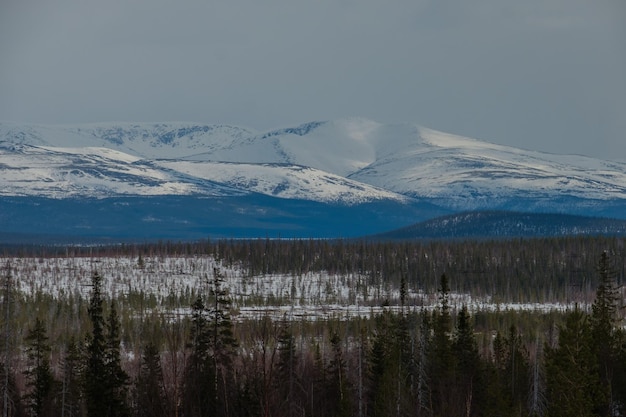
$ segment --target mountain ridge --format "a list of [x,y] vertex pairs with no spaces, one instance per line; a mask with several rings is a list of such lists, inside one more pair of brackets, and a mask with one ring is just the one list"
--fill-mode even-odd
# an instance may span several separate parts
[[608,218],[548,213],[537,213],[502,211],[473,211],[453,214],[439,217],[373,236],[379,239],[404,240],[409,239],[477,239],[494,238],[571,236],[580,235],[594,236],[599,235],[626,236],[626,220],[612,219]]
[[[362,118],[317,121],[262,132],[224,124],[199,124],[187,122],[155,123],[109,123],[55,126],[0,122],[0,197],[99,199],[130,197],[153,197],[164,205],[163,198],[229,198],[229,210],[247,211],[245,205],[256,199],[270,212],[283,202],[310,201],[300,206],[314,211],[303,215],[311,226],[315,213],[351,208],[356,216],[372,221],[386,215],[396,220],[381,223],[379,227],[399,227],[453,212],[496,210],[519,211],[626,218],[626,163],[572,155],[550,154],[494,144],[434,130],[411,123],[384,124]],[[353,235],[358,234],[358,224],[342,231],[339,222],[337,234]],[[388,212],[369,215],[364,212],[375,207]],[[299,227],[297,216],[292,217],[293,227]],[[281,223],[277,217],[269,222]],[[405,217],[410,211],[415,218]]]

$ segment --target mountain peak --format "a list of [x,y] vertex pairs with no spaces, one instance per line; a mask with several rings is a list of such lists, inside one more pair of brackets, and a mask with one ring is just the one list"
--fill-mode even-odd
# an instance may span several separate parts
[[[41,196],[54,187],[56,195],[62,195],[65,188],[75,190],[74,194],[106,189],[111,193],[143,193],[150,192],[216,195],[216,184],[245,193],[258,193],[283,198],[347,203],[387,199],[398,201],[409,198],[428,202],[449,210],[504,209],[554,210],[579,214],[591,210],[607,210],[611,213],[626,200],[626,164],[576,156],[547,154],[494,144],[430,129],[413,124],[386,124],[358,117],[327,121],[315,121],[263,132],[223,124],[169,123],[108,123],[60,126],[0,124],[2,185],[5,195],[11,190],[27,189],[29,183],[23,175],[41,175],[29,193]],[[90,175],[69,175],[81,171]],[[14,164],[17,157],[21,166]]]

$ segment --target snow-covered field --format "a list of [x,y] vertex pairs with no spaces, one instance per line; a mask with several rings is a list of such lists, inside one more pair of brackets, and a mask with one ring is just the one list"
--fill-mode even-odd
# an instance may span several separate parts
[[[193,257],[160,256],[139,258],[135,257],[0,258],[2,276],[6,277],[9,270],[16,288],[25,295],[34,295],[39,292],[49,294],[58,299],[70,296],[88,299],[91,289],[91,277],[94,270],[103,277],[103,289],[108,297],[123,297],[132,293],[154,298],[161,310],[178,314],[188,314],[191,297],[208,294],[214,269],[218,267],[225,279],[224,286],[228,291],[232,300],[232,314],[235,319],[253,318],[268,315],[274,318],[284,317],[313,320],[327,317],[344,318],[359,316],[368,316],[386,309],[400,310],[399,290],[383,283],[372,284],[366,276],[330,274],[322,271],[300,275],[282,274],[260,275],[249,275],[242,267],[217,264],[212,257]],[[574,306],[561,303],[495,303],[489,297],[477,299],[468,294],[451,293],[450,298],[451,308],[456,309],[465,304],[471,311],[517,310],[546,311],[556,310],[561,311]],[[425,292],[418,288],[408,288],[405,308],[410,310],[433,309],[437,304],[437,294]],[[186,301],[186,305],[172,305],[172,300]]]

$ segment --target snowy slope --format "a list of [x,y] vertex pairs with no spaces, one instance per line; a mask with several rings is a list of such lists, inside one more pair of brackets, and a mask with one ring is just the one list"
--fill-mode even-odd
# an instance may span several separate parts
[[99,198],[120,195],[184,195],[193,194],[216,195],[234,195],[242,193],[234,189],[203,180],[199,181],[181,174],[153,167],[150,163],[133,156],[112,149],[91,147],[77,148],[39,147],[24,145],[14,145],[10,147],[0,147],[0,196],[30,196],[56,198],[79,197]]
[[147,160],[112,149],[96,147],[69,148],[25,145],[20,144],[5,146],[0,145],[0,196],[24,196],[58,198],[77,197],[99,198],[117,196],[197,195],[208,196],[230,196],[257,193],[284,199],[294,199],[351,205],[380,200],[407,202],[410,198],[312,168],[293,165],[251,164],[185,161],[181,160]]
[[224,125],[202,125],[191,123],[109,123],[65,126],[61,125],[25,125],[4,122],[0,124],[0,142],[4,141],[9,143],[56,147],[101,147],[113,149],[145,159],[168,158],[183,158],[206,152],[215,152],[223,148],[227,149],[240,144],[257,133],[243,128]]
[[408,201],[407,197],[326,172],[312,168],[295,165],[256,164],[214,162],[167,161],[160,160],[154,164],[198,178],[215,181],[237,189],[250,191],[281,198],[341,203],[346,204],[355,204],[378,200],[394,200],[399,202]]
[[626,164],[606,161],[572,155],[555,155],[529,151],[496,145],[420,128],[414,144],[404,149],[401,153],[391,154],[379,159],[367,167],[350,175],[350,178],[404,194],[443,201],[451,207],[463,210],[492,207],[499,202],[516,198],[539,198],[570,197],[597,200],[626,200]]
[[[75,195],[101,189],[111,193],[135,193],[139,195],[211,193],[203,188],[216,184],[245,193],[254,192],[282,198],[349,203],[385,199],[402,200],[398,194],[431,202],[445,208],[456,210],[508,208],[581,213],[608,204],[615,210],[626,205],[626,164],[572,155],[555,155],[512,148],[439,132],[412,124],[387,125],[365,119],[354,118],[323,122],[316,122],[264,132],[223,125],[205,125],[189,123],[114,123],[68,126],[43,126],[0,123],[0,185],[5,196],[32,185],[30,194],[49,193],[58,196],[68,193]],[[22,148],[22,154],[36,155],[36,159],[11,154],[17,146],[33,145],[39,148]],[[91,168],[79,175],[71,168],[84,165]],[[125,154],[103,154],[102,147]],[[62,153],[65,162],[57,162]]]

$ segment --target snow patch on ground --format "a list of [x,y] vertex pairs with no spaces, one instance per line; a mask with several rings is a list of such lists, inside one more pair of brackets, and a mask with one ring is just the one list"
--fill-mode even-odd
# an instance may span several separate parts
[[[4,265],[3,276],[7,273],[7,266],[19,292],[29,295],[40,293],[50,294],[56,298],[72,297],[88,300],[91,289],[91,277],[95,270],[101,275],[104,294],[108,297],[123,297],[133,293],[155,298],[162,313],[176,317],[190,314],[190,305],[172,305],[173,300],[188,299],[193,294],[208,295],[214,268],[219,268],[225,279],[224,286],[228,291],[232,300],[232,314],[235,319],[250,319],[268,316],[277,319],[287,317],[296,320],[316,320],[333,317],[343,319],[358,317],[368,317],[386,310],[401,311],[399,289],[382,284],[371,284],[366,276],[355,274],[346,275],[332,274],[322,271],[298,275],[286,274],[250,275],[239,266],[226,266],[209,257],[158,256],[139,259],[129,257],[0,258],[0,265]],[[563,311],[574,308],[574,303],[568,304],[554,302],[540,303],[495,303],[490,297],[474,298],[468,294],[451,293],[450,304],[454,311],[466,305],[470,311]],[[406,299],[405,311],[432,310],[438,305],[438,294],[425,292],[420,289],[409,289]],[[590,307],[579,302],[578,308]]]

